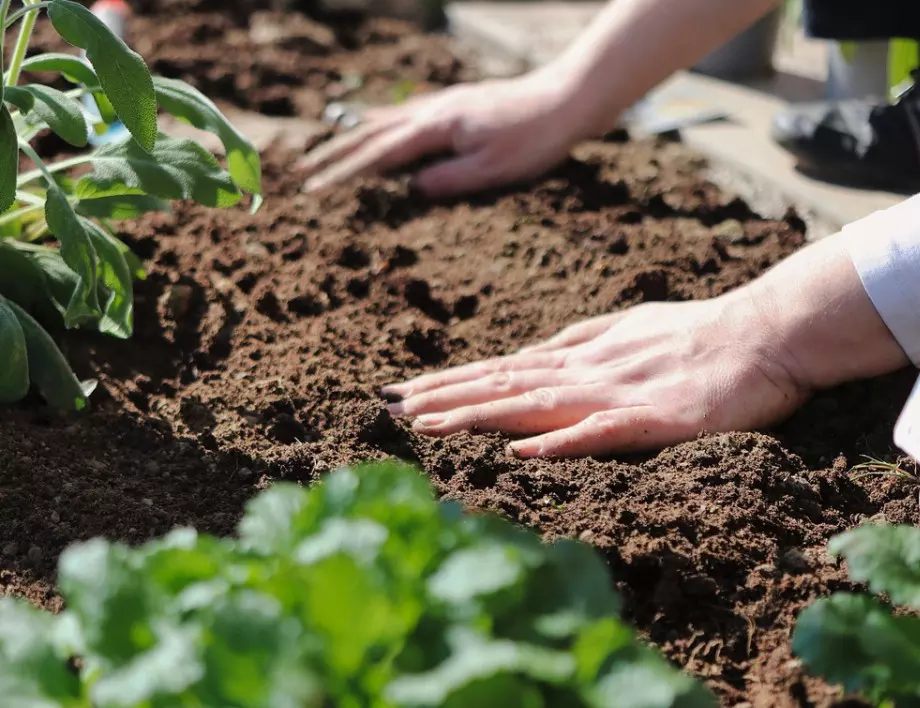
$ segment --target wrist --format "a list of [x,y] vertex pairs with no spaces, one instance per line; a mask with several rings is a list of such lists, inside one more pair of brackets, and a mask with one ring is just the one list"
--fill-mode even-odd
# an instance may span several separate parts
[[889,373],[909,364],[906,356],[872,304],[849,257],[836,236],[803,249],[752,283],[736,292],[735,296],[747,300],[760,349],[794,380],[799,388],[808,391],[827,388],[850,381],[869,378]]
[[564,55],[531,72],[531,77],[547,90],[549,100],[547,104],[554,121],[569,139],[572,144],[582,141],[600,137],[615,126],[622,110],[615,102],[616,91],[610,91],[605,87],[585,78],[585,73],[570,59]]

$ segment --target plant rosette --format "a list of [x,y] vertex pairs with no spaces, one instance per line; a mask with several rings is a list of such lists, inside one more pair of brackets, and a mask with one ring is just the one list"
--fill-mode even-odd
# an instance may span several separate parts
[[457,503],[437,503],[426,477],[411,467],[387,463],[337,471],[310,489],[279,483],[250,502],[234,539],[217,539],[185,528],[137,548],[96,540],[72,546],[60,557],[59,582],[67,608],[55,617],[15,600],[0,600],[0,685],[8,708],[140,708],[178,706],[257,708],[303,708],[329,706],[527,708],[702,708],[716,705],[706,690],[636,638],[619,617],[619,605],[606,566],[594,550],[571,540],[545,545],[538,536],[497,517],[464,514]]

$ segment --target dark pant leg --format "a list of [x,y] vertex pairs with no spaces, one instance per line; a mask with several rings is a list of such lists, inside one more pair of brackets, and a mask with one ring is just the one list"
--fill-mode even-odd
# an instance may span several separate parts
[[830,40],[853,41],[886,40],[896,38],[920,39],[920,0],[804,0],[804,23],[806,34],[811,37]]

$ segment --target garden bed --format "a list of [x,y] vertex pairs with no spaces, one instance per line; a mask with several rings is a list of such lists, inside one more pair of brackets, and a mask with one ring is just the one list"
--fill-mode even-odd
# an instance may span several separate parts
[[[795,615],[815,598],[846,586],[844,571],[823,550],[829,537],[870,517],[909,524],[917,521],[916,488],[882,477],[853,482],[847,471],[865,455],[892,459],[891,429],[914,378],[911,371],[821,395],[775,432],[710,436],[648,456],[599,461],[519,461],[507,456],[501,435],[425,439],[388,415],[378,387],[433,368],[509,352],[580,319],[645,301],[709,298],[746,282],[804,244],[803,224],[792,214],[784,221],[764,220],[702,178],[702,162],[677,143],[610,140],[582,146],[574,159],[537,184],[450,203],[431,203],[408,192],[401,179],[369,179],[316,196],[303,195],[299,155],[272,148],[265,156],[266,204],[258,214],[180,206],[172,216],[151,215],[127,227],[122,237],[144,257],[150,274],[137,290],[137,334],[126,343],[86,334],[65,337],[64,348],[79,373],[101,378],[91,414],[80,417],[55,415],[37,401],[0,412],[0,583],[4,591],[55,609],[54,570],[57,556],[69,542],[98,535],[137,543],[184,524],[215,533],[230,533],[247,499],[276,479],[309,483],[339,465],[394,456],[420,464],[444,496],[515,519],[550,538],[577,537],[603,551],[632,621],[673,660],[708,682],[727,706],[831,706],[838,692],[818,681],[804,678],[788,646]],[[252,44],[244,5],[229,14],[224,3],[162,1],[161,15],[141,14],[132,31],[155,72],[189,80],[220,100],[269,114],[315,118],[360,75],[363,100],[388,100],[394,91],[423,90],[469,77],[442,41],[391,21],[342,21],[337,35],[301,18],[302,35],[268,49]]]

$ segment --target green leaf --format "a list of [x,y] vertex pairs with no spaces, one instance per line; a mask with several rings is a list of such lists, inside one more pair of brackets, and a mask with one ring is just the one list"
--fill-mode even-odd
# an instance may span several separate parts
[[170,114],[187,122],[196,128],[213,133],[220,139],[226,151],[229,172],[236,184],[246,191],[258,195],[262,194],[261,179],[261,164],[259,154],[249,141],[227,120],[213,102],[196,89],[182,81],[160,77],[155,77],[154,84],[159,105]]
[[48,333],[27,313],[14,303],[8,301],[8,305],[16,315],[25,336],[31,381],[51,405],[61,409],[79,411],[84,410],[88,405],[88,397],[95,387],[95,383],[81,384],[74,374],[66,360]]
[[133,141],[111,144],[100,148],[93,156],[94,171],[78,180],[75,193],[80,200],[116,196],[145,194],[164,199],[175,200],[191,199],[202,205],[216,207],[229,207],[239,202],[241,194],[229,175],[220,168],[215,158],[196,142],[186,139],[175,139],[162,134],[151,151],[145,152]]
[[94,705],[100,708],[133,708],[150,704],[154,699],[179,696],[201,679],[204,674],[204,667],[199,654],[200,629],[163,624],[152,629],[155,645],[103,675],[92,687],[91,692]]
[[888,608],[870,596],[841,593],[815,603],[799,616],[792,642],[793,652],[804,660],[810,670],[831,682],[842,684],[847,692],[859,692],[874,703],[905,696],[920,697],[920,617],[912,616],[894,617]]
[[245,514],[239,526],[239,534],[244,547],[260,554],[281,553],[290,553],[304,536],[299,526],[300,516],[308,507],[309,495],[306,490],[291,484],[279,483],[251,500],[247,505]]
[[97,298],[97,256],[90,237],[62,191],[55,186],[48,190],[45,209],[46,220],[51,233],[61,241],[60,253],[65,263],[79,278],[77,286],[73,293],[64,316],[66,327],[75,327],[88,321],[93,321],[102,315]]
[[207,617],[208,646],[204,653],[206,671],[201,692],[204,705],[238,706],[242,708],[262,708],[266,706],[298,708],[311,705],[321,705],[321,687],[315,676],[305,669],[299,649],[302,644],[302,627],[290,616],[286,616],[281,605],[270,597],[252,592],[244,592],[234,596],[222,598],[216,602]]
[[864,525],[833,538],[828,547],[830,554],[841,555],[846,559],[851,577],[858,582],[866,582],[875,593],[887,593],[895,603],[907,605],[920,610],[920,528],[903,525]]
[[3,697],[3,704],[12,708],[76,708],[81,705],[79,680],[76,674],[70,670],[64,657],[59,656],[52,642],[56,620],[54,616],[31,607],[24,602],[3,598],[0,602],[0,693]]
[[460,550],[449,557],[438,571],[429,581],[429,593],[435,598],[441,601],[460,605],[467,604],[481,596],[494,594],[506,588],[519,584],[525,576],[526,570],[525,561],[518,549],[508,544],[492,543],[482,543],[472,548]]
[[135,563],[129,548],[99,539],[70,546],[61,556],[58,570],[59,584],[67,599],[69,612],[77,618],[83,633],[82,640],[90,654],[98,657],[113,667],[124,666],[157,645],[157,637],[153,623],[155,611],[151,601],[153,590],[142,575],[134,571]]
[[29,391],[29,378],[28,357],[25,336],[15,314],[0,295],[0,403],[10,403],[20,401]]
[[11,240],[0,239],[0,292],[5,297],[17,303],[28,311],[33,311],[43,303],[48,295],[43,271],[36,262],[30,246]]
[[63,319],[66,314],[74,293],[80,288],[80,277],[68,267],[58,251],[46,250],[37,250],[27,255],[30,262],[39,269],[44,292]]
[[88,9],[71,0],[56,0],[48,10],[52,24],[65,41],[84,50],[95,70],[102,88],[114,107],[118,115],[142,149],[148,151],[153,149],[157,137],[156,100],[153,82],[148,69],[140,55],[133,51]]
[[168,201],[147,195],[133,195],[129,194],[98,198],[79,200],[74,206],[76,212],[84,216],[115,221],[134,219],[143,214],[153,212],[170,212],[170,207]]
[[22,71],[43,71],[59,73],[71,83],[92,87],[98,85],[98,79],[95,72],[91,66],[76,56],[60,53],[46,53],[26,58],[22,63]]
[[432,671],[424,674],[401,676],[386,688],[386,698],[395,704],[408,707],[440,706],[460,692],[479,682],[503,674],[523,674],[533,680],[561,684],[571,679],[575,671],[575,664],[572,655],[536,646],[502,640],[493,640],[476,631],[465,628],[448,629],[448,642],[453,649],[449,659]]
[[128,264],[118,244],[103,230],[91,221],[84,219],[80,219],[84,229],[89,236],[98,258],[98,269],[100,284],[107,290],[108,298],[102,309],[103,313],[99,323],[99,330],[103,333],[123,339],[129,338],[133,331],[133,277]]
[[44,85],[33,84],[29,85],[7,87],[5,100],[17,106],[25,115],[33,111],[38,118],[49,126],[51,130],[71,145],[84,148],[88,140],[88,127],[82,111],[77,103],[62,92]]
[[[77,57],[71,55],[56,53],[45,53],[25,59],[22,65],[23,70],[58,72],[66,79],[72,83],[89,87],[99,86],[99,80],[91,65]],[[106,123],[112,123],[118,118],[109,100],[102,91],[94,91],[92,95],[99,109],[100,115]]]
[[0,213],[6,212],[15,202],[16,186],[18,171],[18,141],[17,132],[8,108],[0,101]]
[[598,708],[715,708],[716,704],[712,696],[694,679],[678,671],[658,655],[642,647],[636,651],[634,659],[630,661],[614,662],[610,670],[599,682],[593,696],[592,705]]

